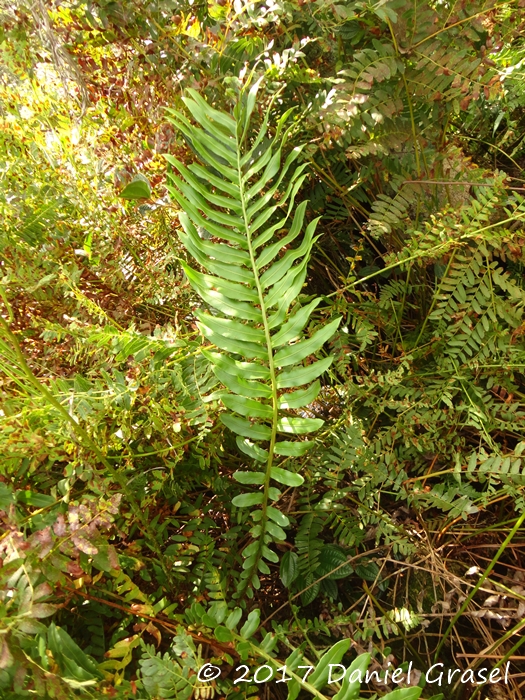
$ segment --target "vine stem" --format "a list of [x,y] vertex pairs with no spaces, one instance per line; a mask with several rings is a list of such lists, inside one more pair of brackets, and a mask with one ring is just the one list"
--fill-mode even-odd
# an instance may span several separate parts
[[394,269],[404,264],[418,259],[431,258],[437,253],[441,251],[446,252],[451,247],[455,245],[459,245],[466,241],[479,238],[479,234],[505,224],[525,219],[525,214],[521,216],[513,216],[478,229],[471,233],[465,234],[456,239],[451,238],[427,250],[421,250],[405,258],[396,261],[379,270],[352,282],[331,293],[323,296],[329,298],[351,289],[379,275],[383,274],[387,271]]
[[410,47],[407,51],[412,51],[419,46],[432,39],[444,32],[466,23],[480,16],[504,7],[508,5],[507,1],[493,5],[489,8],[480,11],[442,28],[429,35]]

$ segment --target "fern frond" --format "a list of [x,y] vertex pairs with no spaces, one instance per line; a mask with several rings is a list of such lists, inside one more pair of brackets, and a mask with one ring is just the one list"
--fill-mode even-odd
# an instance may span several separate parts
[[410,207],[415,204],[417,198],[421,193],[421,189],[412,185],[407,185],[401,189],[392,197],[383,194],[379,194],[377,199],[373,204],[368,226],[372,236],[378,239],[391,232],[393,228],[400,227],[408,215]]
[[[181,263],[191,285],[214,312],[197,310],[199,330],[220,351],[202,350],[225,389],[219,395],[228,412],[220,416],[223,423],[237,435],[237,447],[254,461],[265,465],[262,471],[238,472],[233,476],[239,483],[257,485],[259,490],[234,497],[234,506],[252,509],[252,541],[244,550],[243,588],[260,587],[257,571],[268,573],[266,561],[277,562],[277,556],[268,546],[273,540],[285,539],[283,528],[289,524],[288,518],[270,503],[278,501],[282,493],[272,483],[295,487],[304,482],[300,475],[275,466],[275,455],[301,456],[311,443],[290,441],[288,436],[308,434],[321,427],[323,420],[294,415],[292,411],[313,403],[320,389],[320,382],[313,383],[329,366],[331,357],[304,366],[303,361],[316,352],[333,335],[341,319],[335,319],[307,338],[303,332],[319,299],[302,308],[296,301],[304,283],[310,252],[318,236],[314,236],[318,218],[307,225],[301,243],[292,249],[303,229],[307,202],[294,206],[296,195],[305,178],[305,165],[295,165],[302,148],[298,147],[283,157],[288,135],[285,127],[289,112],[280,119],[274,135],[270,137],[268,108],[258,134],[251,139],[250,121],[257,99],[258,84],[243,90],[232,115],[215,110],[196,92],[190,89],[183,101],[197,125],[193,125],[183,114],[170,110],[171,120],[184,135],[201,161],[187,166],[171,156],[165,156],[179,175],[172,174],[169,190],[182,209],[180,240],[205,273]],[[279,240],[274,239],[276,232],[287,231]]]
[[154,646],[142,643],[142,656],[139,661],[141,680],[146,690],[150,696],[165,697],[175,697],[185,700],[189,699],[193,693],[193,685],[190,679],[191,666],[187,663],[183,666],[167,652],[162,656],[156,653]]

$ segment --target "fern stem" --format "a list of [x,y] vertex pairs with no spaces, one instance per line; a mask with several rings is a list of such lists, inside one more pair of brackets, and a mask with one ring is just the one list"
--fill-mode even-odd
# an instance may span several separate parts
[[246,201],[243,174],[240,160],[241,146],[237,132],[236,136],[237,142],[237,169],[239,180],[239,186],[243,217],[249,254],[260,304],[268,356],[268,365],[269,369],[272,395],[272,422],[270,444],[268,450],[268,457],[263,488],[263,501],[261,505],[262,514],[260,522],[261,530],[259,537],[259,544],[250,576],[246,577],[246,582],[251,581],[252,573],[257,571],[258,564],[261,557],[268,516],[267,513],[271,475],[277,433],[278,411],[278,401],[277,386],[270,331],[263,293],[255,258],[255,254],[252,244],[249,220],[246,208]]

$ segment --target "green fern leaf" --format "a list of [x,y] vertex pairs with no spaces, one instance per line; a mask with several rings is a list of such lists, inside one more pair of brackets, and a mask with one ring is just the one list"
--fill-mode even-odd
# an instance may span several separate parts
[[[268,569],[263,560],[278,561],[269,546],[274,539],[282,539],[288,519],[269,503],[278,500],[281,493],[271,482],[293,487],[302,484],[302,476],[275,466],[275,456],[299,456],[313,443],[285,438],[309,433],[319,429],[324,422],[292,413],[314,402],[321,388],[317,379],[330,365],[332,357],[303,365],[334,333],[341,319],[336,319],[306,338],[303,332],[319,299],[303,307],[296,301],[304,284],[309,256],[316,239],[317,219],[307,225],[299,245],[290,247],[300,236],[305,218],[306,201],[294,208],[295,198],[304,178],[305,164],[296,165],[302,147],[292,149],[285,159],[283,155],[288,135],[285,127],[289,112],[279,120],[273,138],[269,137],[270,109],[266,112],[260,132],[251,140],[250,118],[256,103],[259,83],[242,90],[232,115],[216,111],[193,89],[182,99],[197,125],[192,125],[185,115],[169,109],[171,122],[182,132],[202,162],[187,166],[171,156],[165,156],[174,169],[169,190],[182,210],[180,240],[204,272],[181,263],[191,285],[213,311],[196,311],[200,333],[223,352],[202,351],[225,390],[217,393],[228,412],[220,416],[223,423],[236,434],[238,448],[258,465],[258,472],[237,472],[235,478],[241,483],[257,486],[260,490],[233,498],[235,507],[252,509],[252,542],[245,548],[241,591],[260,586],[257,572]],[[276,241],[273,235],[283,230],[286,234]]]

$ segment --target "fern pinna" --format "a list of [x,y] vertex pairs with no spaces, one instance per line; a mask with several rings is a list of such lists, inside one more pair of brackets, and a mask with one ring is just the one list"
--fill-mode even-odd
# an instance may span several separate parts
[[[166,156],[180,176],[170,174],[174,186],[168,188],[183,211],[178,215],[183,229],[179,234],[182,244],[208,275],[182,263],[189,282],[212,311],[197,310],[198,325],[203,335],[220,351],[202,349],[218,379],[226,389],[219,394],[227,411],[220,416],[223,423],[235,433],[238,447],[261,467],[233,474],[240,484],[259,486],[258,491],[237,495],[232,502],[238,508],[252,508],[252,540],[243,552],[244,560],[240,592],[261,586],[257,572],[270,573],[266,561],[277,562],[279,557],[268,546],[275,540],[284,540],[289,519],[272,504],[280,499],[281,491],[271,483],[296,487],[304,482],[300,475],[276,466],[276,456],[291,457],[303,455],[312,442],[287,440],[288,436],[313,433],[323,424],[323,420],[292,415],[290,411],[312,404],[320,389],[319,376],[330,366],[331,356],[304,366],[303,361],[322,346],[334,333],[341,319],[335,319],[306,339],[303,332],[320,298],[302,306],[296,300],[303,286],[318,219],[307,225],[301,244],[294,248],[288,247],[301,235],[307,202],[294,206],[295,197],[305,177],[305,165],[294,165],[302,147],[294,148],[284,160],[282,152],[290,131],[284,128],[291,111],[281,117],[272,137],[269,124],[270,107],[266,112],[259,132],[251,138],[250,121],[256,102],[259,82],[242,90],[232,115],[214,110],[195,90],[188,90],[184,102],[196,125],[178,111],[169,110],[171,122],[182,132],[201,161],[186,166],[174,157]],[[276,241],[275,234],[286,229],[285,235]],[[282,194],[278,194],[286,176],[288,181]]]

